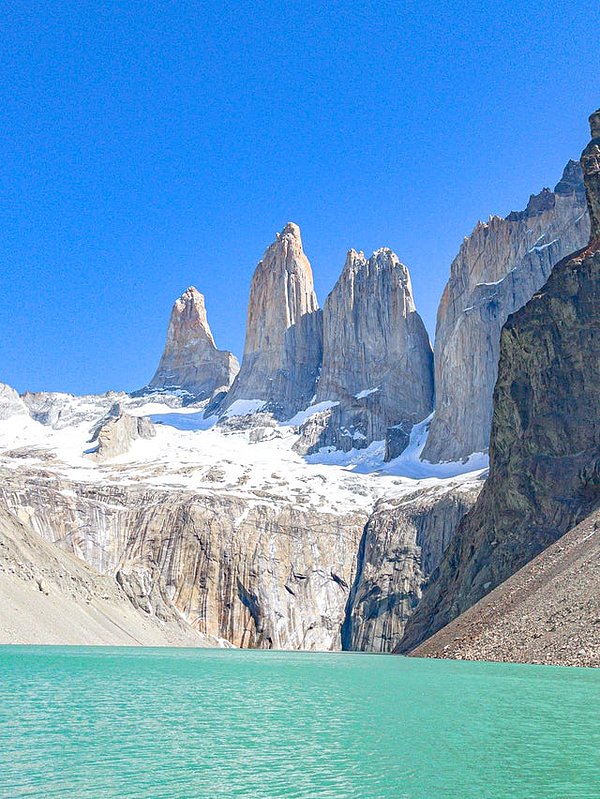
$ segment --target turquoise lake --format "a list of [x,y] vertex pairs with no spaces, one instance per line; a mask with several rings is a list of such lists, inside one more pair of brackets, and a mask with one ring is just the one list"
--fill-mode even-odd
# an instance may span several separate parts
[[120,799],[274,798],[333,799],[596,799],[600,796],[600,670],[423,660],[353,653],[328,654],[227,650],[48,647],[0,647],[0,797]]

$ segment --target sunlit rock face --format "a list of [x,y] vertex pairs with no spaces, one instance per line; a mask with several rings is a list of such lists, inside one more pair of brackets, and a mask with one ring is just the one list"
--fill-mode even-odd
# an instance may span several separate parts
[[490,475],[473,510],[464,518],[446,552],[438,574],[409,623],[401,647],[404,652],[426,639],[493,589],[597,508],[600,498],[600,258],[600,110],[591,117],[592,141],[584,151],[582,161],[591,229],[588,245],[558,263],[542,288],[521,310],[512,315],[502,330],[498,378],[494,393],[490,456]]
[[237,359],[230,352],[217,349],[207,318],[204,296],[193,287],[189,287],[174,304],[169,322],[166,345],[157,370],[149,385],[150,389],[181,389],[197,398],[209,398],[216,392],[227,390],[239,370]]
[[323,314],[323,361],[315,399],[316,403],[335,402],[319,434],[314,436],[314,423],[307,432],[308,452],[323,446],[332,446],[345,450],[364,447],[373,441],[384,439],[389,426],[403,423],[408,430],[431,412],[433,397],[433,370],[431,346],[425,327],[415,307],[409,272],[390,249],[381,248],[368,259],[363,254],[350,249],[340,277],[325,303]]
[[314,289],[312,269],[303,249],[299,226],[289,222],[265,252],[254,273],[250,291],[244,352],[242,367],[222,407],[225,411],[237,400],[262,400],[266,408],[278,418],[283,419],[308,406],[314,394],[322,353],[322,316]]
[[494,215],[484,224],[480,223],[464,241],[451,267],[450,279],[444,291],[438,312],[435,342],[435,369],[436,391],[435,414],[422,457],[433,462],[461,460],[472,453],[488,450],[492,416],[492,394],[498,371],[500,332],[509,315],[523,306],[546,281],[555,263],[587,242],[590,228],[581,168],[577,162],[570,161],[554,191],[547,189],[531,197],[525,211],[511,213],[505,219]]

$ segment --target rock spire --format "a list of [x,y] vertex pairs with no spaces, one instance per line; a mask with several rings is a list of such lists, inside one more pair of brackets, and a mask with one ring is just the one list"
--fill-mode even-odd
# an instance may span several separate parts
[[338,403],[328,417],[326,426],[312,444],[312,449],[332,445],[345,450],[364,447],[373,441],[385,438],[387,427],[401,423],[407,430],[431,412],[433,396],[433,371],[431,346],[423,323],[415,308],[409,271],[389,248],[380,248],[367,259],[362,251],[349,250],[341,275],[325,302],[323,314],[323,360],[315,401],[319,403],[329,401]]
[[244,353],[242,367],[223,405],[223,409],[230,407],[236,400],[261,400],[276,417],[284,419],[310,404],[314,391],[321,360],[322,344],[322,316],[314,289],[311,266],[303,250],[299,226],[289,222],[265,252],[253,275],[250,292]]
[[216,392],[228,389],[239,369],[237,359],[230,352],[217,349],[207,318],[204,296],[193,287],[189,287],[176,302],[173,307],[168,328],[166,345],[157,370],[148,387],[158,389],[175,388],[182,389],[199,398],[209,398]]

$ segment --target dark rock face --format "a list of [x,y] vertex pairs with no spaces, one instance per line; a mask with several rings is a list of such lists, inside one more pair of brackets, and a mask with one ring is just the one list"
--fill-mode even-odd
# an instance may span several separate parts
[[589,237],[589,225],[581,167],[577,162],[569,161],[554,191],[547,189],[530,197],[526,210],[510,213],[505,219],[493,215],[485,224],[480,223],[464,241],[451,267],[451,274],[438,310],[435,344],[436,395],[435,412],[422,458],[433,462],[458,460],[488,449],[491,427],[493,389],[497,378],[500,346],[500,332],[509,315],[523,306],[546,281],[554,264],[567,255],[585,245]]
[[452,620],[587,516],[600,500],[600,195],[598,154],[600,114],[592,115],[592,141],[582,156],[592,234],[589,246],[557,264],[545,286],[526,306],[510,318],[502,331],[499,375],[495,390],[490,456],[490,476],[473,510],[465,517],[415,615],[409,623],[400,651],[408,651]]
[[392,652],[401,640],[408,620],[420,601],[423,587],[428,577],[438,565],[461,519],[473,505],[482,486],[480,479],[463,483],[448,483],[444,485],[421,488],[397,499],[383,499],[378,502],[366,526],[359,549],[356,579],[351,589],[342,637],[342,648],[361,651]]

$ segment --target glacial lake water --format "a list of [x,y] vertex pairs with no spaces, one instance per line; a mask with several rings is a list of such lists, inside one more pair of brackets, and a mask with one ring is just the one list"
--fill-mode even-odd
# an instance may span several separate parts
[[274,799],[278,797],[320,799],[596,799],[600,796],[600,670],[423,660],[352,653],[327,654],[226,650],[47,647],[0,647],[0,794],[1,798],[120,799]]

